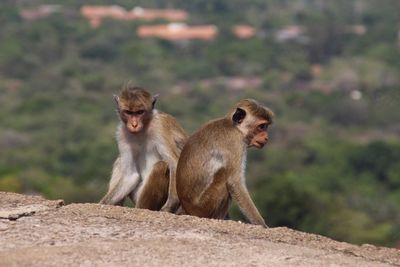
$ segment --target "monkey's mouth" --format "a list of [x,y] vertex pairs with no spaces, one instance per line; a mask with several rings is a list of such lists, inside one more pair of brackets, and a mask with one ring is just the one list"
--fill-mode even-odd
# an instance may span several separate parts
[[254,144],[255,147],[259,148],[263,148],[264,147],[266,143],[256,141]]
[[129,132],[133,134],[139,133],[140,132],[142,128],[140,127],[132,128],[134,127],[128,127]]

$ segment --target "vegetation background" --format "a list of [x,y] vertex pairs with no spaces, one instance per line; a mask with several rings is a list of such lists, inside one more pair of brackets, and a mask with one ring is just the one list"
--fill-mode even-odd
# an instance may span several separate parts
[[[138,25],[165,23],[161,21],[150,22],[105,20],[100,27],[93,30],[79,12],[83,1],[27,0],[3,0],[0,4],[0,190],[39,194],[52,198],[62,198],[69,202],[97,202],[106,191],[113,161],[117,154],[114,133],[118,121],[112,96],[128,81],[149,88],[160,95],[158,108],[175,116],[190,133],[209,119],[223,116],[230,106],[240,98],[253,97],[275,110],[276,120],[272,127],[270,144],[264,150],[250,150],[248,159],[247,182],[257,206],[270,226],[282,226],[325,235],[342,241],[400,247],[400,0],[297,0],[293,1],[275,0],[149,0],[145,1],[117,0],[90,0],[84,4],[117,4],[128,9],[138,6],[149,8],[181,8],[189,12],[188,25],[215,24],[219,30],[218,38],[208,42],[198,40],[174,42],[154,38],[141,40],[135,33]],[[21,16],[21,10],[35,8],[43,4],[60,4],[60,11],[38,20],[26,21]],[[238,39],[230,31],[235,24],[246,24],[257,28],[257,35],[249,39]],[[290,40],[280,41],[276,35],[289,24],[301,27],[302,33]],[[231,211],[234,219],[244,219],[236,207]],[[231,86],[238,81],[245,81],[243,86]]]

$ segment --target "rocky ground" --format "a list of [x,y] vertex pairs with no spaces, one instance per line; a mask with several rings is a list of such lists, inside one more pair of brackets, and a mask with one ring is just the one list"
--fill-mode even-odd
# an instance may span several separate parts
[[224,221],[204,219],[188,216],[178,216],[167,213],[94,204],[73,204],[64,206],[62,200],[52,201],[37,197],[0,192],[0,266],[155,266],[400,266],[400,250],[366,245],[359,246],[335,241],[325,237],[301,232],[282,227],[266,229],[260,227],[232,221]]

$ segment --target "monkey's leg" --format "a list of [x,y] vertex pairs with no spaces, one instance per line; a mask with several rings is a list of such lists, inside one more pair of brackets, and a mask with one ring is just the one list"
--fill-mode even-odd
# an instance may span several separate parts
[[160,210],[163,205],[167,199],[168,195],[169,175],[168,164],[164,161],[160,161],[153,165],[153,169],[148,178],[143,182],[145,183],[138,194],[139,194],[137,200],[135,207],[140,208],[154,210]]
[[228,210],[230,202],[230,197],[226,187],[226,182],[228,174],[224,168],[220,168],[215,174],[212,179],[213,179],[212,183],[208,187],[200,196],[198,199],[192,200],[187,202],[183,202],[183,206],[187,214],[193,215],[201,217],[220,219],[224,219],[228,213]]

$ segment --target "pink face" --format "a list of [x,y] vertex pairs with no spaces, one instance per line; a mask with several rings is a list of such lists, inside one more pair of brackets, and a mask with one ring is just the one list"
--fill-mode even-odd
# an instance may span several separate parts
[[251,137],[250,141],[249,146],[253,146],[257,148],[263,148],[266,144],[267,143],[269,138],[267,130],[269,124],[268,121],[263,120],[259,120],[255,122],[254,126],[251,127],[253,128],[249,130],[249,134]]
[[134,110],[136,111],[126,110],[122,110],[122,114],[121,115],[128,129],[132,134],[136,134],[142,131],[144,127],[147,113],[144,109]]

